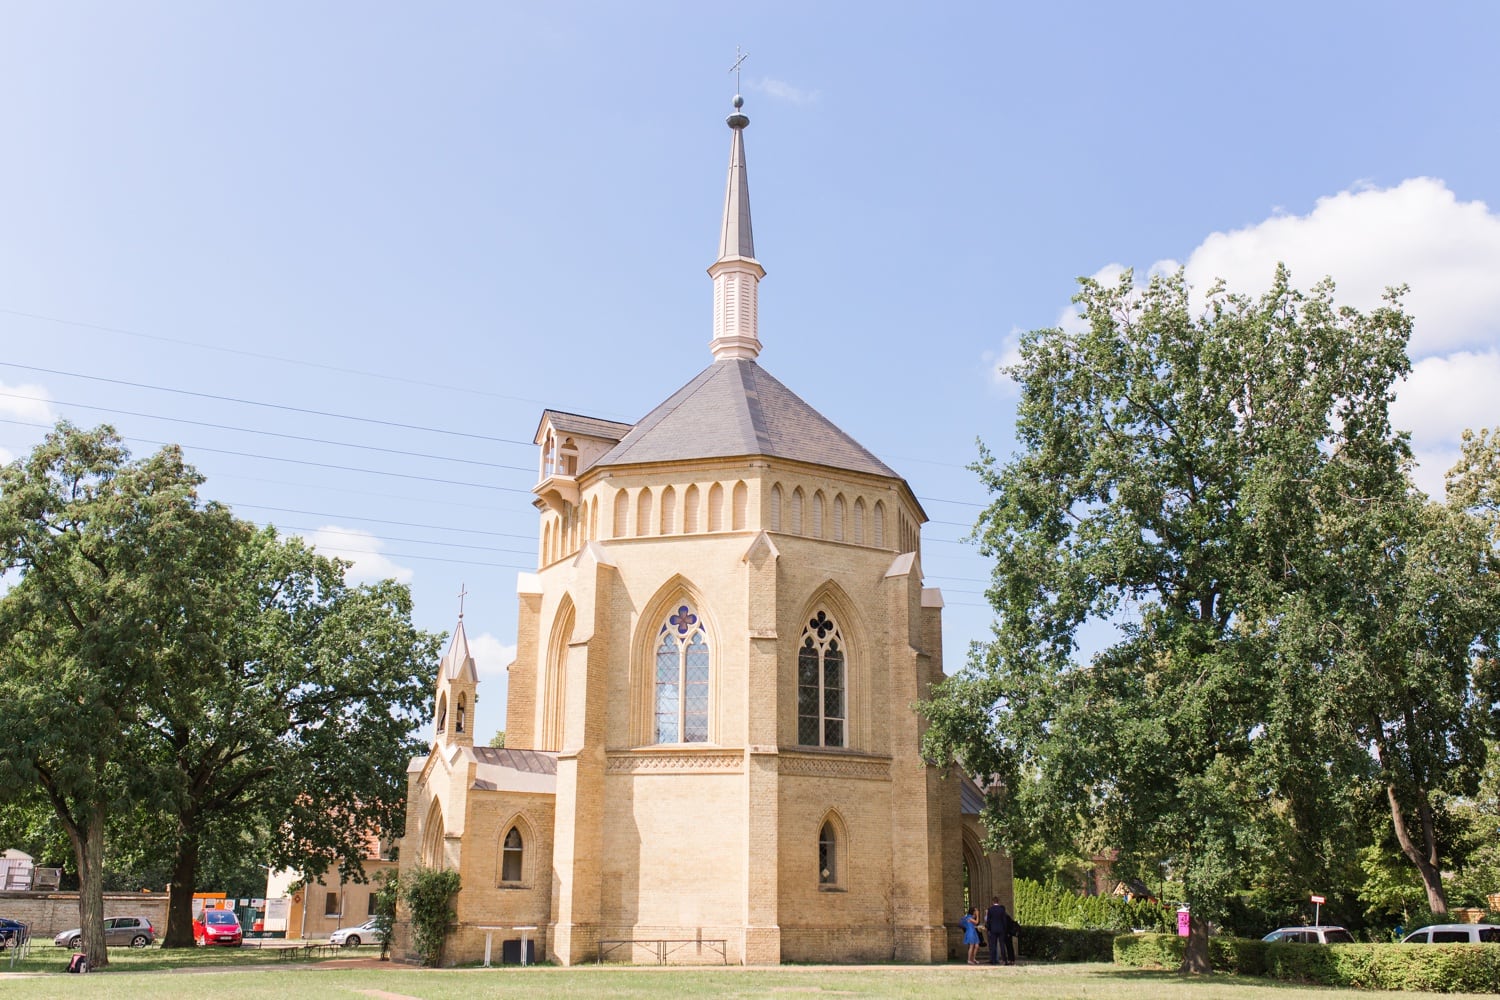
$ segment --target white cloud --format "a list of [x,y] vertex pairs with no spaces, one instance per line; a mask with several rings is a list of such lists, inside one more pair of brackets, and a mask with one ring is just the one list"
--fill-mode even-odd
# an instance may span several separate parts
[[799,105],[814,103],[820,99],[820,92],[815,90],[805,90],[787,82],[763,76],[760,80],[748,83],[750,88],[771,98]]
[[401,583],[409,583],[413,577],[413,570],[396,564],[380,552],[384,545],[383,541],[371,533],[360,529],[326,525],[309,534],[301,533],[305,540],[321,554],[348,560],[354,564],[346,571],[346,579],[351,583],[363,583],[392,578]]
[[481,677],[488,676],[504,676],[509,665],[514,661],[517,649],[516,645],[504,643],[491,633],[486,632],[469,638],[469,649],[475,660],[476,668]]
[[15,460],[16,454],[0,445],[0,465],[5,465]]
[[57,420],[57,415],[50,403],[50,395],[44,387],[32,384],[23,384],[11,385],[0,380],[0,417],[11,419],[52,424]]
[[[1414,362],[1411,378],[1399,385],[1392,412],[1395,427],[1412,432],[1418,483],[1434,495],[1441,495],[1443,475],[1456,458],[1462,429],[1500,425],[1500,417],[1490,400],[1500,375],[1500,267],[1500,215],[1480,201],[1463,202],[1438,179],[1419,176],[1386,189],[1361,181],[1342,192],[1319,199],[1307,215],[1292,215],[1277,207],[1266,220],[1229,232],[1214,232],[1189,254],[1184,268],[1188,282],[1199,295],[1221,277],[1231,291],[1255,296],[1268,288],[1277,262],[1285,262],[1297,287],[1308,288],[1328,275],[1336,282],[1335,302],[1367,311],[1379,305],[1385,288],[1403,283],[1411,287],[1403,303],[1414,324],[1409,350]],[[1061,312],[1057,325],[1076,330],[1082,322],[1071,305]],[[1104,283],[1117,280],[1124,267],[1111,262],[1093,276]],[[1177,262],[1162,259],[1147,274],[1173,271]]]
[[1277,215],[1243,229],[1209,235],[1186,261],[1186,277],[1195,288],[1205,289],[1217,278],[1223,278],[1233,290],[1255,295],[1268,287],[1276,261],[1286,262],[1296,285],[1306,288],[1328,275],[1337,282],[1336,300],[1366,311],[1378,305],[1385,287],[1405,283],[1411,287],[1404,306],[1415,320],[1411,348],[1414,357],[1493,344],[1500,321],[1500,217],[1480,201],[1461,202],[1440,179],[1413,178],[1387,189],[1364,186],[1319,199],[1307,216]]

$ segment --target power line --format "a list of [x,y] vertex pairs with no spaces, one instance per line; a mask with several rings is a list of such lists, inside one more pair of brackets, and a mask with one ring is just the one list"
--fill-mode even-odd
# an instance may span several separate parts
[[[396,455],[429,459],[523,472],[533,472],[533,467],[511,465],[368,445],[209,422],[113,408],[49,398],[49,403],[98,411],[216,429],[221,429],[298,441],[373,451]],[[36,397],[0,391],[0,397],[32,400]]]
[[340,419],[377,425],[531,447],[534,442],[418,425],[306,408],[162,386],[27,365],[0,360],[0,366],[103,383],[171,393],[185,396],[266,408],[289,412]]
[[450,391],[454,391],[545,406],[546,404],[530,398],[514,396],[468,386],[454,385],[371,371],[258,352],[98,324],[65,319],[0,307],[0,313],[80,328],[120,334],[127,336],[287,364]]
[[341,520],[352,520],[406,527],[412,527],[461,533],[536,540],[536,533],[527,534],[511,533],[400,521],[366,517],[361,516],[275,507],[263,505],[222,501],[233,508],[245,508],[303,515],[307,516],[335,518]]
[[529,555],[534,553],[534,549],[518,549],[421,539],[390,536],[376,536],[369,532],[340,530],[332,527],[312,527],[281,524],[274,524],[278,530],[289,533],[311,532],[315,534],[330,534],[358,538],[377,538],[384,542],[404,542],[453,548]]
[[[515,493],[528,494],[531,490],[417,475],[413,474],[338,465],[291,458],[184,444],[137,437],[125,436],[124,440],[160,446],[177,446],[186,451],[199,451],[294,464],[338,471],[362,473],[387,476],[433,483]],[[52,425],[1,418],[0,422],[22,426],[48,428]]]

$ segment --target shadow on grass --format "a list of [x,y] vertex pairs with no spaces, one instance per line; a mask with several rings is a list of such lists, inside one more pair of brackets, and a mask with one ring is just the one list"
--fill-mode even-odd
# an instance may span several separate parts
[[1173,969],[1150,969],[1110,966],[1101,968],[1094,974],[1103,979],[1115,979],[1127,982],[1142,983],[1156,982],[1183,985],[1198,983],[1262,989],[1303,991],[1312,989],[1325,990],[1334,988],[1312,984],[1300,983],[1255,976],[1248,976],[1219,972],[1206,975],[1193,975]]

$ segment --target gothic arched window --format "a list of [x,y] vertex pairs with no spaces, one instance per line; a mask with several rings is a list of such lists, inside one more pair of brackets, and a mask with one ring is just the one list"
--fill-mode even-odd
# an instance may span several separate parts
[[819,868],[819,886],[829,887],[838,885],[838,842],[837,833],[832,821],[825,821],[820,830],[818,846]]
[[501,875],[501,882],[517,883],[522,881],[524,853],[523,839],[518,829],[512,826],[503,841]]
[[836,622],[820,609],[809,621],[803,633],[798,655],[798,744],[808,746],[844,747],[846,743],[846,650]]
[[654,735],[656,743],[699,743],[708,741],[710,651],[700,617],[686,604],[680,604],[661,626],[655,648]]

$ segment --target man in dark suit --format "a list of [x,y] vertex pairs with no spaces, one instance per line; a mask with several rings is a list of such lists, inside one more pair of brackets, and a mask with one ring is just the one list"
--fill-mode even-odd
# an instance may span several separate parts
[[996,895],[986,913],[985,922],[990,960],[990,965],[1000,964],[999,949],[1003,948],[1007,957],[1010,953],[1008,938],[1002,938],[1008,930],[1008,914]]
[[1002,904],[999,908],[999,915],[1002,926],[999,951],[1004,965],[1015,965],[1015,952],[1012,940],[1018,935],[1019,925],[1006,911]]

